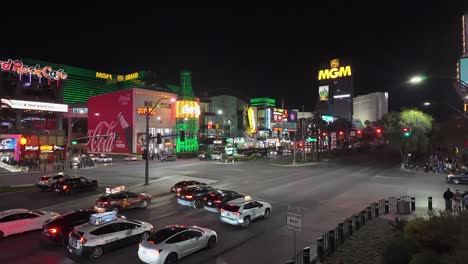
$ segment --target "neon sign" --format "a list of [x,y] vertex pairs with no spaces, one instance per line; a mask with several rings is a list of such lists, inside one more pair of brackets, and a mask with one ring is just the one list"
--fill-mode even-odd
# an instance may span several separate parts
[[66,104],[60,104],[52,103],[40,102],[28,101],[8,99],[0,99],[1,103],[5,105],[10,108],[16,109],[31,110],[49,111],[52,112],[68,112],[68,105]]
[[256,124],[255,120],[254,111],[252,107],[249,107],[247,111],[249,124],[249,129],[251,134],[255,133],[256,129]]
[[176,104],[176,117],[179,118],[198,118],[200,114],[200,108],[197,101],[177,101]]
[[[147,108],[143,107],[139,107],[138,109],[137,107],[137,113],[141,115],[146,115],[147,111]],[[149,115],[156,115],[156,111],[154,109],[150,111]]]
[[273,108],[273,111],[272,120],[276,122],[287,122],[288,120],[288,110],[285,109]]
[[330,61],[330,69],[319,70],[318,80],[331,79],[335,79],[341,77],[351,76],[352,75],[351,70],[351,66],[344,66],[340,67],[339,64],[339,59],[335,59]]
[[108,80],[112,80],[112,74],[104,73],[100,72],[96,72],[96,78]]
[[55,80],[66,80],[68,75],[64,71],[63,69],[53,70],[51,66],[46,66],[42,67],[38,64],[35,66],[31,66],[25,65],[22,61],[18,60],[13,61],[12,59],[9,59],[5,61],[0,61],[0,66],[2,71],[13,72],[19,75],[28,74],[33,75],[40,79],[45,78]]
[[0,138],[0,150],[14,150],[16,146],[16,139],[14,138],[3,138],[5,139]]

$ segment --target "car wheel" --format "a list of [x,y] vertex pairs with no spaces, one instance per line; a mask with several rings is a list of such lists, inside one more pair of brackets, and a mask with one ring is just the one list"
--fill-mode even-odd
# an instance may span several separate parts
[[114,207],[110,210],[117,213],[119,212],[119,208],[118,207]]
[[102,256],[103,252],[103,248],[101,246],[97,246],[93,248],[92,247],[90,254],[90,258],[93,259],[97,259]]
[[142,233],[142,234],[140,238],[141,243],[142,242],[147,240],[149,238],[150,234],[149,232],[146,232]]
[[452,183],[456,184],[460,184],[460,180],[457,178],[456,178],[452,180]]
[[203,202],[200,200],[196,200],[195,203],[195,208],[198,209],[199,209],[203,208]]
[[143,203],[140,204],[140,208],[145,209],[148,207],[148,202],[149,201],[145,200],[141,202]]
[[215,236],[211,236],[208,241],[207,246],[207,248],[213,248],[215,245],[217,241],[216,242],[216,238]]
[[264,219],[267,219],[269,216],[271,212],[269,208],[267,208],[264,213]]
[[164,264],[171,264],[176,262],[177,260],[177,254],[175,253],[170,253],[167,257],[164,262]]
[[243,222],[242,227],[247,228],[249,226],[250,222],[250,217],[245,217]]

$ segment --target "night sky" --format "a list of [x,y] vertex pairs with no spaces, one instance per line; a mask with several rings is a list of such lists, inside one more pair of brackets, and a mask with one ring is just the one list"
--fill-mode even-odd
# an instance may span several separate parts
[[[0,46],[0,57],[20,58],[28,57],[114,73],[126,73],[142,70],[151,70],[158,74],[161,84],[178,82],[178,72],[183,69],[191,70],[194,90],[199,95],[204,91],[225,88],[243,92],[248,97],[263,96],[284,99],[286,108],[302,108],[311,111],[317,99],[317,73],[319,62],[350,55],[353,61],[353,70],[355,95],[378,91],[390,91],[390,104],[392,109],[404,106],[416,106],[427,100],[439,100],[461,107],[461,101],[448,80],[434,79],[418,87],[408,86],[403,83],[411,76],[418,73],[433,76],[446,75],[455,76],[457,60],[462,51],[461,15],[468,10],[468,1],[390,1],[391,5],[385,5],[382,0],[372,4],[353,4],[334,1],[327,5],[310,2],[313,8],[288,8],[266,4],[259,8],[163,8],[156,5],[135,7],[136,3],[117,11],[114,7],[95,8],[73,7],[65,8],[75,13],[57,12],[39,13],[37,17],[28,15],[21,19],[6,14],[12,23],[3,31]],[[436,111],[446,111],[442,108]]]

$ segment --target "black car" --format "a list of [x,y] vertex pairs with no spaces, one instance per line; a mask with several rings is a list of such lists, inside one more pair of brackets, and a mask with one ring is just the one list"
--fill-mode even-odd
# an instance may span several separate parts
[[202,183],[194,180],[184,180],[174,184],[175,185],[171,188],[170,192],[176,193],[178,192],[185,187],[190,186],[206,185],[206,183]]
[[65,214],[59,216],[51,220],[44,223],[42,234],[42,238],[46,241],[58,244],[68,245],[68,236],[75,226],[83,224],[89,221],[90,215],[98,213],[95,209],[84,209],[82,210],[72,211]]
[[201,185],[203,186],[190,186],[185,188],[181,190],[177,193],[178,199],[178,203],[182,205],[194,207],[198,209],[202,208],[204,204],[204,198],[208,196],[216,191],[215,189],[211,187],[206,185]]
[[447,182],[455,184],[466,183],[468,183],[468,171],[466,171],[456,175],[452,174],[449,174],[447,177]]
[[204,208],[209,211],[215,212],[219,212],[220,208],[221,208],[228,202],[232,200],[245,197],[246,196],[235,191],[225,190],[216,190],[216,192],[211,194],[204,198]]
[[91,181],[83,177],[75,177],[77,178],[66,179],[58,183],[55,190],[58,193],[71,194],[69,193],[84,191],[92,190],[96,190],[98,185],[97,181],[95,180],[91,180]]

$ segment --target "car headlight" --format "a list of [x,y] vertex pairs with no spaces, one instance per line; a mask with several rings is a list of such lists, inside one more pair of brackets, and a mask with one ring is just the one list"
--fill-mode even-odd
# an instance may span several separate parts
[[450,174],[446,176],[449,177],[449,178],[454,176],[454,174]]

